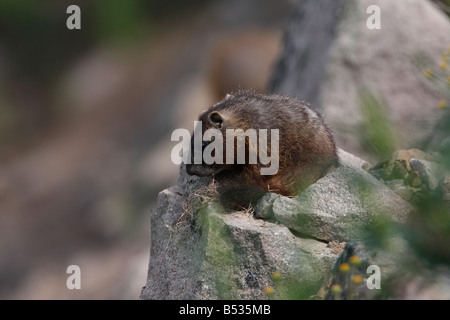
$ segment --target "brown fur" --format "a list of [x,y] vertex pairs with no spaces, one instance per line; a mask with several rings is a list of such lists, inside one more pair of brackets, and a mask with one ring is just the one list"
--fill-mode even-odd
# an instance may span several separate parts
[[329,167],[337,164],[337,157],[336,148],[332,134],[324,122],[319,112],[311,107],[307,102],[288,97],[276,95],[266,95],[250,91],[239,91],[211,107],[198,118],[202,121],[202,132],[210,128],[216,128],[222,131],[225,145],[227,128],[248,130],[253,127],[258,133],[258,129],[268,129],[268,145],[270,149],[270,129],[279,129],[279,171],[273,175],[261,175],[260,170],[264,165],[260,163],[254,164],[248,164],[249,143],[246,138],[246,164],[188,164],[186,168],[188,173],[201,176],[214,176],[219,183],[219,191],[222,200],[230,199],[231,203],[244,206],[253,201],[265,192],[273,192],[288,196],[296,195],[323,176]]

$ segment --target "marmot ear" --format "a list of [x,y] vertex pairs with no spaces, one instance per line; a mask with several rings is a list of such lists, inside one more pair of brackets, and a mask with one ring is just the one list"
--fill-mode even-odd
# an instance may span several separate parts
[[221,129],[223,124],[224,120],[220,113],[216,111],[212,111],[208,116],[208,119],[211,124],[216,128]]

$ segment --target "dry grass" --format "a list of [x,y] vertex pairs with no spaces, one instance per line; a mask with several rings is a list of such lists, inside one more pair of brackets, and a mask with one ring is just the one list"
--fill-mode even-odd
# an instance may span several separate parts
[[177,222],[177,227],[182,227],[190,224],[193,219],[195,212],[205,204],[218,198],[217,186],[217,182],[213,179],[209,185],[200,188],[196,190],[187,197],[183,205],[183,212]]
[[[176,225],[178,227],[182,227],[186,226],[191,225],[195,213],[201,208],[209,202],[213,201],[217,201],[219,199],[218,186],[218,182],[214,179],[206,186],[204,186],[196,190],[187,197],[183,205],[183,212],[179,218]],[[248,207],[243,207],[237,208],[232,212],[245,215],[249,217],[254,217],[254,210],[253,206],[249,203]]]

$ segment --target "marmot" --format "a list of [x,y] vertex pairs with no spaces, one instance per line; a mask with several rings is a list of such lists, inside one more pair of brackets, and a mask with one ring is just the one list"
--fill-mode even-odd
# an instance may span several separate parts
[[[255,201],[266,192],[273,192],[287,196],[294,196],[322,177],[330,167],[338,165],[338,158],[335,143],[332,135],[319,112],[306,102],[289,97],[278,95],[267,95],[252,91],[239,91],[229,95],[223,100],[202,113],[198,120],[203,122],[201,130],[203,135],[208,129],[219,129],[223,136],[223,164],[217,163],[208,164],[204,161],[194,165],[194,136],[191,142],[191,164],[186,165],[187,174],[202,176],[213,176],[218,183],[218,190],[221,202],[231,207],[245,206]],[[264,144],[259,140],[257,145],[250,143],[250,137],[244,137],[245,145],[245,162],[239,164],[237,160],[237,142],[234,143],[233,163],[226,163],[226,145],[227,129],[240,129],[244,131],[254,129],[260,139],[262,134],[260,129],[267,129],[267,142],[264,149]],[[250,163],[251,154],[255,153],[258,147],[262,147],[273,160],[278,162],[278,170],[273,174],[262,174],[262,168],[267,168],[272,164],[263,163],[258,156],[257,162]],[[278,129],[278,151],[276,155],[272,150],[271,129]],[[202,141],[202,151],[215,139],[211,141]]]

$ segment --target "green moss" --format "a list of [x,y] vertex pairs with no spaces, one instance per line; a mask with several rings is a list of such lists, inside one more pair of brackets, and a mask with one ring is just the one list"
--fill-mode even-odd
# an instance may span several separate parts
[[221,299],[235,299],[235,282],[233,278],[235,269],[237,264],[237,260],[235,254],[230,232],[220,215],[224,214],[223,208],[217,203],[213,202],[209,202],[198,211],[195,218],[195,226],[200,229],[201,237],[201,247],[205,248],[203,254],[207,265],[215,270],[213,281],[215,284],[218,295]]

